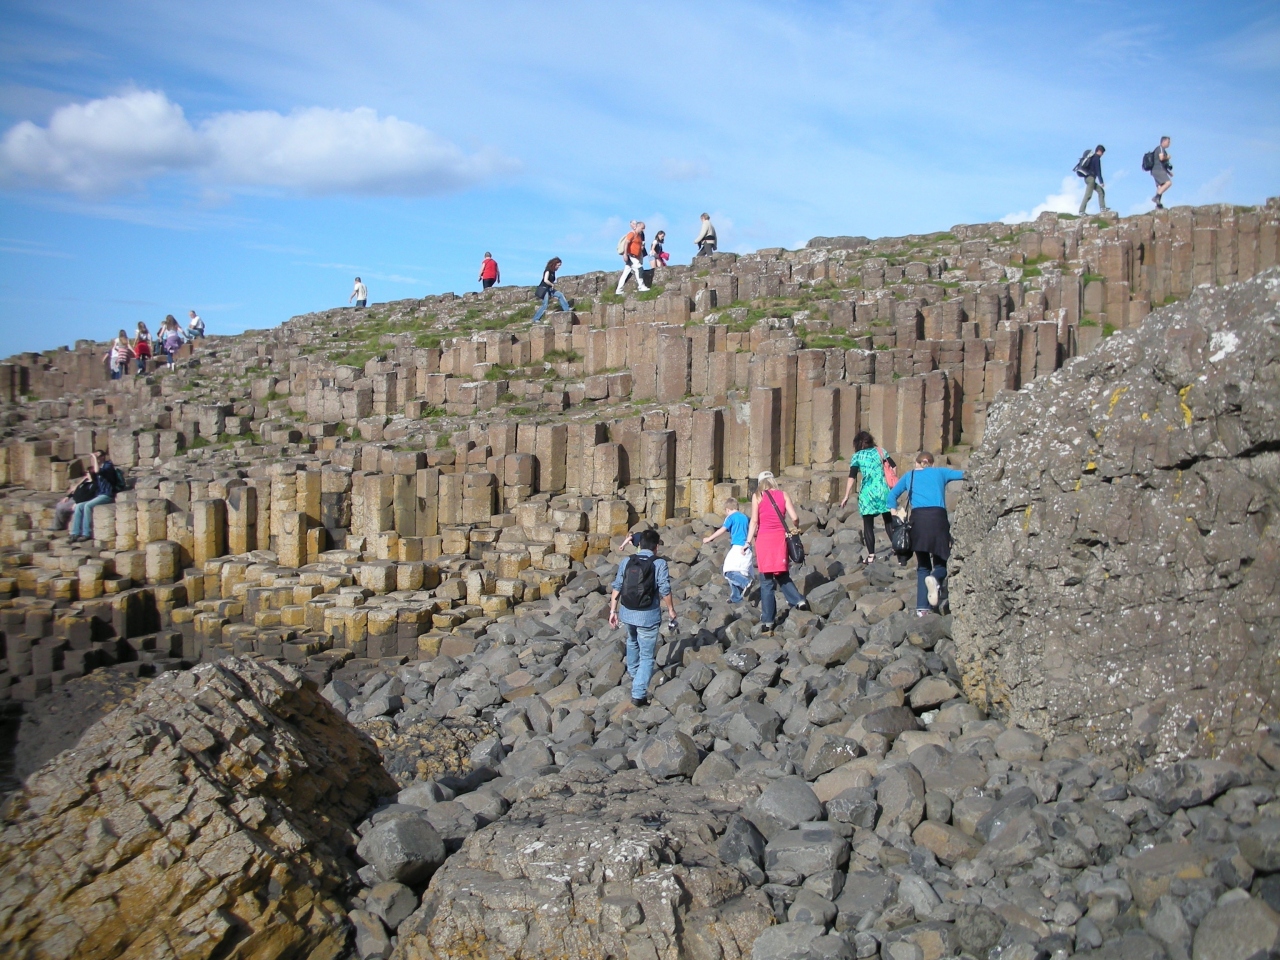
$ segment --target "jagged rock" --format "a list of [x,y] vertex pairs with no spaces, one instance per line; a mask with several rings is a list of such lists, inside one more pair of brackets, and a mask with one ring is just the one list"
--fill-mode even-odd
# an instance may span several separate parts
[[398,928],[397,960],[460,956],[481,948],[492,959],[546,954],[580,959],[627,955],[628,944],[645,943],[650,955],[666,960],[689,955],[748,956],[759,934],[773,922],[774,912],[762,894],[750,888],[738,870],[719,861],[713,839],[725,831],[731,810],[752,798],[742,785],[700,789],[689,785],[657,783],[641,771],[629,771],[612,776],[590,775],[577,782],[560,773],[541,778],[528,798],[514,805],[506,817],[474,835],[435,875],[419,909]]
[[356,951],[361,960],[384,960],[391,955],[392,945],[386,929],[378,916],[366,911],[354,910],[349,916],[355,931],[355,941]]
[[337,958],[347,941],[346,911],[338,898],[339,887],[353,878],[353,866],[342,857],[356,841],[352,827],[379,796],[396,791],[372,748],[292,667],[240,659],[228,659],[164,676],[88,729],[75,750],[61,754],[30,777],[24,789],[10,798],[0,842],[5,910],[0,925],[0,941],[22,945],[16,956],[226,956],[271,958],[289,954]]
[[1280,870],[1280,820],[1272,819],[1265,819],[1258,824],[1244,831],[1237,841],[1242,854],[1252,867],[1259,871],[1269,873]]
[[823,774],[856,758],[865,752],[857,742],[846,738],[819,732],[812,737],[804,758],[804,766],[803,771],[805,779],[812,781]]
[[441,835],[425,817],[445,805],[438,804],[426,809],[423,816],[405,815],[388,820],[376,826],[361,839],[357,847],[357,854],[374,868],[381,879],[411,885],[424,883],[445,859],[445,847]]
[[750,882],[757,886],[765,883],[765,874],[761,868],[763,864],[766,844],[766,840],[752,822],[739,815],[735,814],[731,819],[717,847],[717,853],[722,861],[738,868]]
[[852,626],[833,624],[822,629],[810,642],[806,654],[812,662],[825,666],[829,666],[846,662],[859,649],[859,641]]
[[417,908],[419,899],[409,887],[397,882],[383,882],[375,885],[366,900],[367,909],[382,920],[390,930],[395,930]]
[[1192,807],[1208,803],[1226,790],[1245,781],[1242,771],[1234,765],[1210,760],[1189,760],[1166,767],[1146,771],[1131,780],[1129,786],[1132,791],[1151,800],[1162,812],[1169,814],[1180,808]]
[[667,779],[673,777],[692,777],[699,767],[699,758],[697,745],[687,734],[678,731],[654,735],[645,741],[636,758],[637,766],[657,779]]
[[777,779],[766,788],[754,804],[754,817],[756,824],[766,836],[772,836],[776,831],[793,829],[800,824],[820,819],[823,814],[822,803],[802,777],[788,776]]
[[1159,763],[1189,755],[1234,756],[1262,722],[1273,721],[1280,662],[1273,648],[1280,633],[1280,613],[1268,598],[1280,574],[1280,557],[1261,518],[1280,511],[1276,447],[1280,444],[1280,325],[1276,321],[1280,271],[1273,268],[1242,284],[1196,290],[1188,300],[1152,313],[1138,330],[1113,336],[1095,351],[990,406],[984,439],[970,461],[969,488],[955,511],[951,603],[955,613],[956,658],[971,700],[1045,737],[1082,732],[1098,750],[1131,748]]

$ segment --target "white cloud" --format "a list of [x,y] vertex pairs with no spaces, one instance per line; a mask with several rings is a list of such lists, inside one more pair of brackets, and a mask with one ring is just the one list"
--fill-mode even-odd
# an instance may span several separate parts
[[419,195],[456,190],[515,169],[516,163],[488,150],[470,154],[420,126],[364,108],[347,111],[312,107],[285,115],[272,111],[219,113],[193,128],[180,107],[159,91],[131,91],[123,94],[57,109],[45,128],[25,120],[8,130],[0,142],[0,185],[36,187],[98,196],[169,173],[196,172],[206,181],[225,187],[269,187],[310,194],[338,193]]
[[1084,191],[1084,181],[1073,173],[1063,177],[1060,192],[1048,195],[1043,202],[1033,207],[1030,212],[1022,211],[1008,214],[1001,218],[1001,222],[1009,224],[1026,222],[1034,220],[1043,212],[1067,213],[1077,213]]
[[1199,203],[1213,203],[1223,201],[1228,196],[1234,173],[1233,168],[1227,168],[1201,185],[1195,193],[1195,200]]

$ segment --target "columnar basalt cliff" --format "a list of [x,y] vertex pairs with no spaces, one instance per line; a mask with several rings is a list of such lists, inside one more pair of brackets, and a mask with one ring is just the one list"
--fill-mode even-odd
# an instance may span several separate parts
[[1046,736],[1080,731],[1102,750],[1125,747],[1162,762],[1185,755],[1236,755],[1254,732],[1280,719],[1277,660],[1280,631],[1280,535],[1275,526],[1280,494],[1280,271],[1269,270],[1249,282],[1223,289],[1201,288],[1186,301],[1152,315],[1139,330],[1111,338],[1100,349],[993,406],[985,440],[971,460],[971,490],[956,514],[957,570],[954,588],[959,662],[974,701]]
[[[1005,960],[1266,957],[1280,945],[1280,734],[1271,733],[1276,571],[1275,298],[1279,204],[1181,209],[1126,220],[1053,217],[899,239],[817,238],[803,250],[718,255],[658,273],[652,293],[616,299],[603,273],[564,279],[574,310],[534,327],[528,287],[323,312],[184,349],[177,367],[107,382],[98,344],[14,358],[0,369],[0,697],[21,703],[20,773],[51,756],[0,809],[0,940],[32,956],[444,958],[635,957],[729,960]],[[840,506],[854,433],[863,428],[906,464],[921,447],[975,472],[959,496],[954,594],[958,615],[916,615],[916,573],[883,548],[869,564],[856,505]],[[719,572],[726,543],[703,541],[767,468],[796,501],[807,559],[791,571],[807,599],[764,628],[756,589],[735,603]],[[633,703],[621,631],[607,627],[608,596],[631,530],[659,525],[679,620],[659,638],[647,702]],[[93,512],[93,539],[72,544],[52,523],[54,502],[104,445],[128,477],[128,489]]]

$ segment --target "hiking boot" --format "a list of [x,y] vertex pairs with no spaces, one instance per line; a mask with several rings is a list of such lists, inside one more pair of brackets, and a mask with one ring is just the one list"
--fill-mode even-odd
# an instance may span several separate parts
[[925,578],[925,582],[928,600],[930,607],[935,609],[939,606],[940,596],[940,588],[938,580],[934,576],[930,575]]
[[632,706],[638,708],[643,708],[649,706],[649,700],[646,698],[638,698],[632,697],[631,702]]

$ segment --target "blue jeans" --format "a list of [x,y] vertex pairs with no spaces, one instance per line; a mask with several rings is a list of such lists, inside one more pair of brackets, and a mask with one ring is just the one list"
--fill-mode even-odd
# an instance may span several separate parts
[[550,299],[553,294],[558,300],[562,310],[565,312],[570,312],[570,307],[564,295],[559,290],[552,290],[543,296],[541,305],[530,322],[537,323],[546,312]]
[[96,506],[112,502],[112,498],[105,495],[99,495],[83,503],[77,504],[73,512],[70,531],[71,536],[92,537],[92,510]]
[[627,630],[626,653],[627,670],[633,678],[631,695],[635,699],[644,699],[655,667],[655,657],[660,623],[649,627],[624,624]]
[[926,577],[932,575],[938,581],[940,594],[940,606],[947,600],[947,592],[945,579],[947,575],[945,561],[928,552],[916,551],[917,567],[917,610],[926,610],[931,609],[928,601],[926,581]]
[[780,588],[789,605],[794,607],[803,602],[803,598],[791,579],[789,573],[780,573],[776,574],[761,574],[760,595],[761,599],[762,623],[773,626],[776,618],[776,600],[774,590],[775,584]]
[[745,574],[731,572],[722,574],[731,587],[730,603],[739,603],[743,598],[744,592],[748,589],[751,583],[751,577]]

